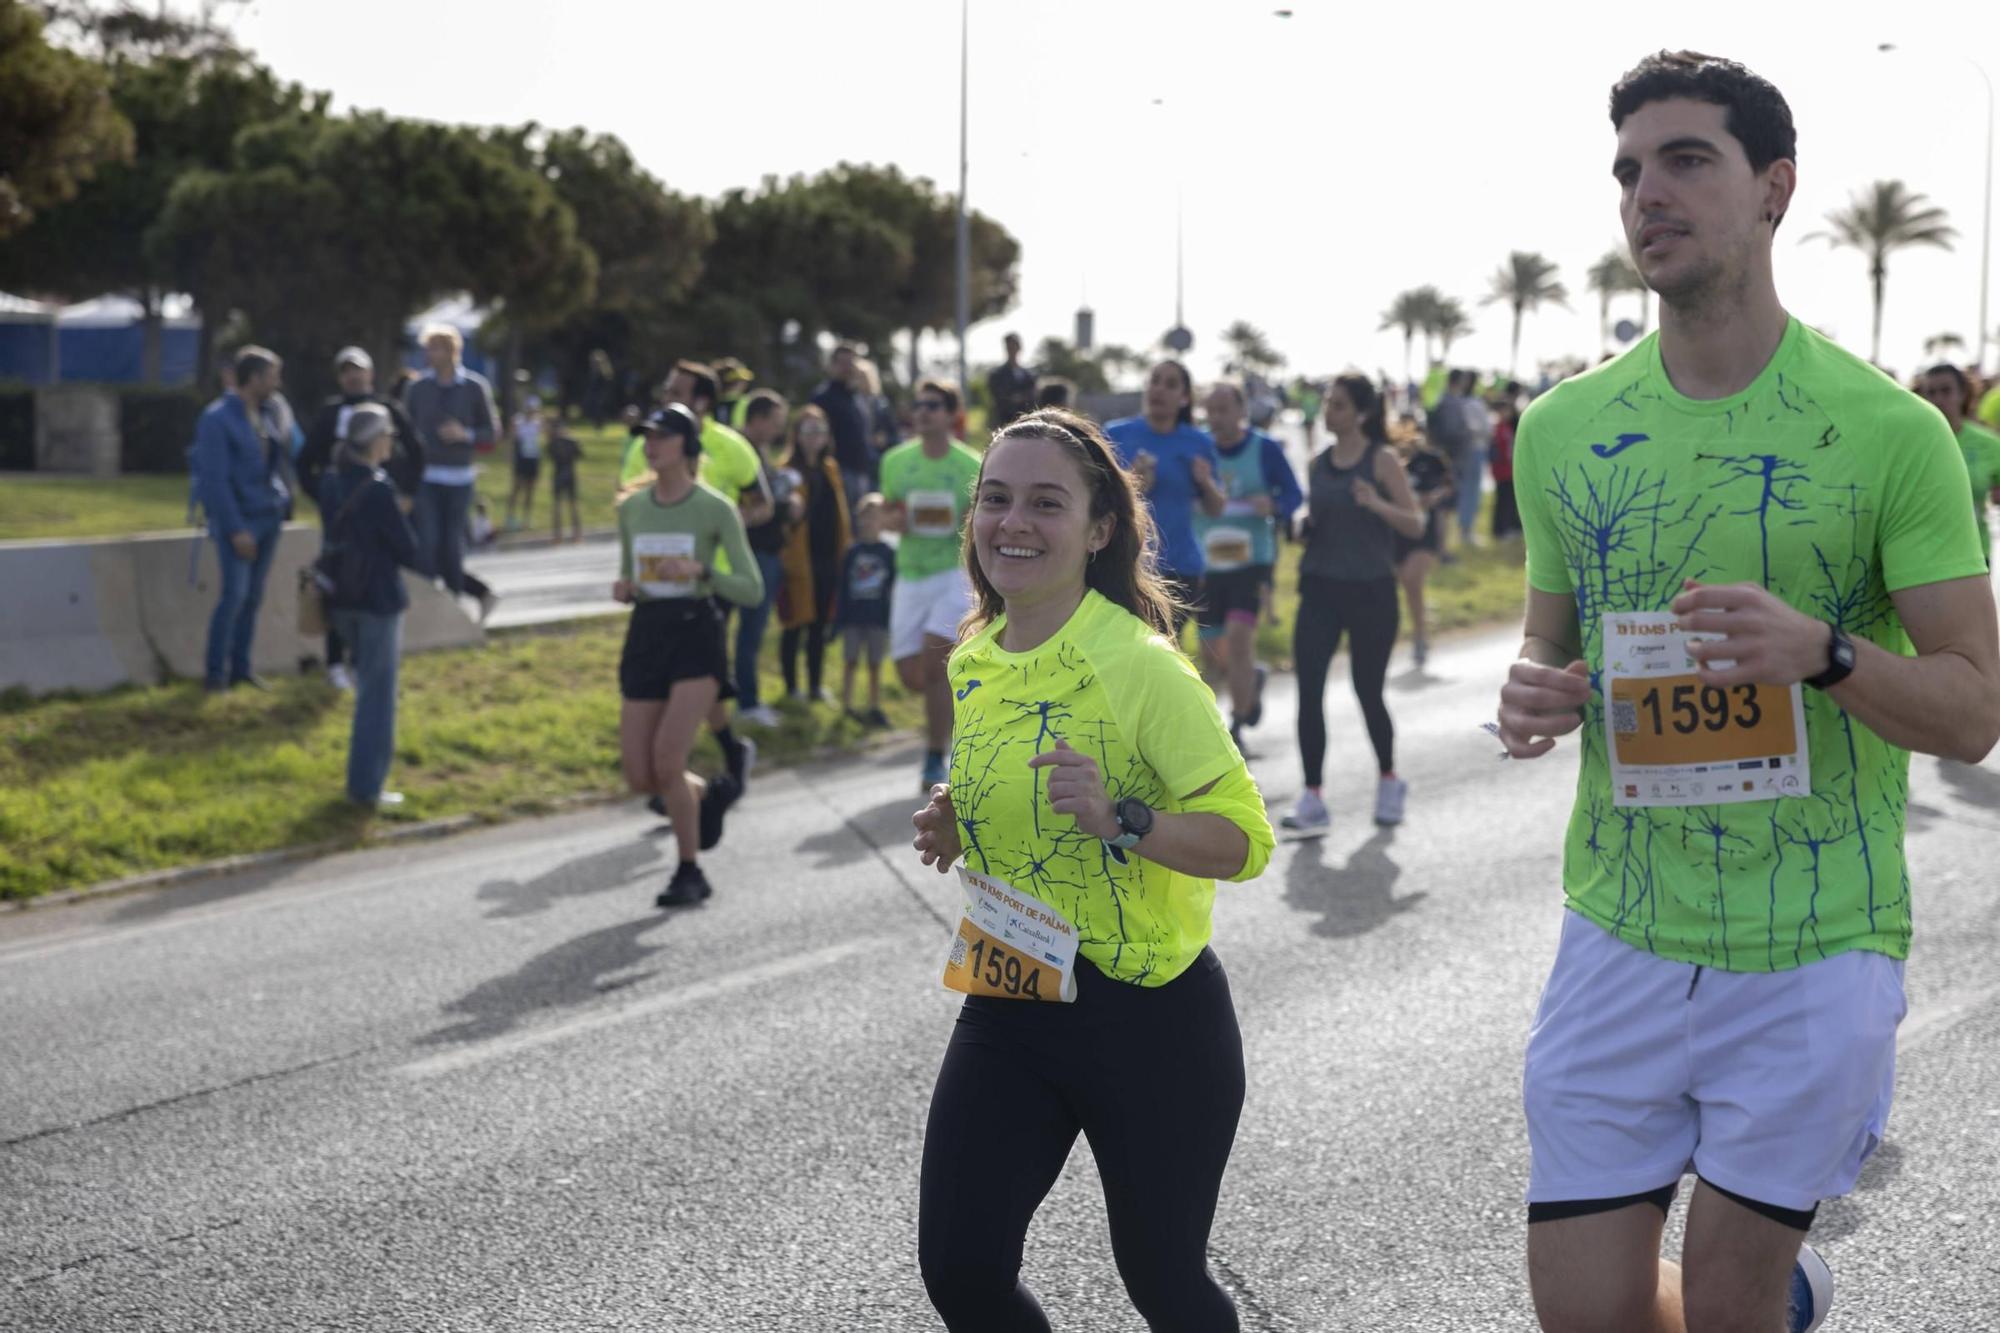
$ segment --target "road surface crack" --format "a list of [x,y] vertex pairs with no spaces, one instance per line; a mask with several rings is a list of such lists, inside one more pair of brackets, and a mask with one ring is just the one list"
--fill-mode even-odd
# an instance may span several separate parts
[[52,1280],[77,1269],[108,1260],[143,1254],[151,1250],[181,1243],[241,1225],[245,1219],[237,1217],[202,1225],[192,1230],[151,1243],[123,1246],[73,1259],[41,1272],[14,1279],[13,1285],[18,1288]]
[[191,1091],[81,1121],[52,1126],[0,1141],[0,1148],[13,1148],[32,1142],[120,1121],[190,1101],[306,1072],[350,1060],[377,1050],[380,1046],[369,1046],[335,1055],[323,1057],[278,1070],[256,1073],[230,1082]]

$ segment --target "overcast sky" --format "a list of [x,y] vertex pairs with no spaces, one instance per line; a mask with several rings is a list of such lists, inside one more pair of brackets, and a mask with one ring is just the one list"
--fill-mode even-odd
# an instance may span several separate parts
[[[1800,239],[1860,187],[1895,176],[1946,209],[1962,233],[1956,251],[1906,251],[1891,259],[1883,359],[1907,372],[1939,331],[1975,340],[1987,97],[1969,51],[2000,73],[2000,7],[1990,2],[1870,7],[1881,19],[1856,23],[1851,10],[1740,1],[1615,8],[1596,3],[1445,6],[1293,0],[1291,19],[1248,0],[971,0],[970,199],[1022,241],[1020,305],[973,331],[973,359],[997,359],[1001,333],[1066,334],[1086,295],[1102,340],[1148,346],[1173,322],[1176,193],[1184,207],[1187,317],[1198,373],[1213,369],[1222,327],[1240,317],[1261,326],[1297,369],[1401,369],[1401,336],[1377,331],[1381,312],[1399,289],[1432,282],[1471,306],[1476,328],[1452,359],[1504,368],[1510,319],[1504,307],[1476,305],[1510,249],[1539,250],[1560,264],[1572,304],[1528,319],[1521,362],[1598,350],[1598,312],[1584,270],[1619,240],[1606,96],[1615,77],[1651,49],[1690,46],[1743,60],[1786,93],[1799,129],[1800,190],[1776,245],[1779,292],[1790,308],[1866,355],[1870,312],[1865,259]],[[454,121],[578,125],[619,135],[671,188],[702,195],[843,161],[890,162],[954,188],[958,170],[959,6],[951,0],[712,0],[698,4],[586,0],[344,0],[339,6],[258,0],[235,20],[242,40],[282,76],[334,92],[337,105]]]

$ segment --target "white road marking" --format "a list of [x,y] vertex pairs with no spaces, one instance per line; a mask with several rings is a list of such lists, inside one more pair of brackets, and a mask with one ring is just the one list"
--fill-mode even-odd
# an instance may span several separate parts
[[[493,1038],[399,1066],[394,1072],[413,1078],[424,1078],[462,1070],[591,1032],[614,1027],[774,981],[827,967],[855,956],[880,949],[912,933],[904,931],[897,936],[856,938],[804,953],[790,955],[684,985],[619,1008],[583,1014],[555,1024]],[[924,932],[924,938],[931,938],[934,932]]]

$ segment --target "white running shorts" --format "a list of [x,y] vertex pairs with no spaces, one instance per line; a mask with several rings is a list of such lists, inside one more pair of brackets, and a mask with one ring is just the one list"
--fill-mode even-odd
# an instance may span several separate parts
[[1855,951],[1776,973],[1729,973],[1668,960],[1629,946],[1575,911],[1566,911],[1556,961],[1542,995],[1527,1047],[1524,1094],[1531,1149],[1529,1203],[1618,1198],[1676,1184],[1687,1171],[1742,1197],[1801,1212],[1849,1192],[1884,1132],[1893,1092],[1896,1030],[1906,1011],[1902,962],[1877,953]]
[[892,661],[918,655],[922,651],[926,634],[950,641],[956,638],[958,624],[971,607],[972,595],[969,579],[962,568],[954,568],[918,579],[897,578],[891,589],[890,648]]

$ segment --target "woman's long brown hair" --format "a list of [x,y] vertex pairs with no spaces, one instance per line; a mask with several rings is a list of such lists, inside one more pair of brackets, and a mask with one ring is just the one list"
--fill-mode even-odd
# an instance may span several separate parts
[[[1088,488],[1090,521],[1111,517],[1114,521],[1108,542],[1086,563],[1085,586],[1141,619],[1157,632],[1172,637],[1175,613],[1181,609],[1173,590],[1160,575],[1154,525],[1131,474],[1119,465],[1112,448],[1094,421],[1061,408],[1046,408],[1019,417],[993,436],[986,453],[1006,439],[1043,439],[1058,445],[1071,459]],[[966,522],[961,555],[974,590],[974,606],[958,627],[961,642],[1004,615],[1004,599],[979,566],[971,522]]]

